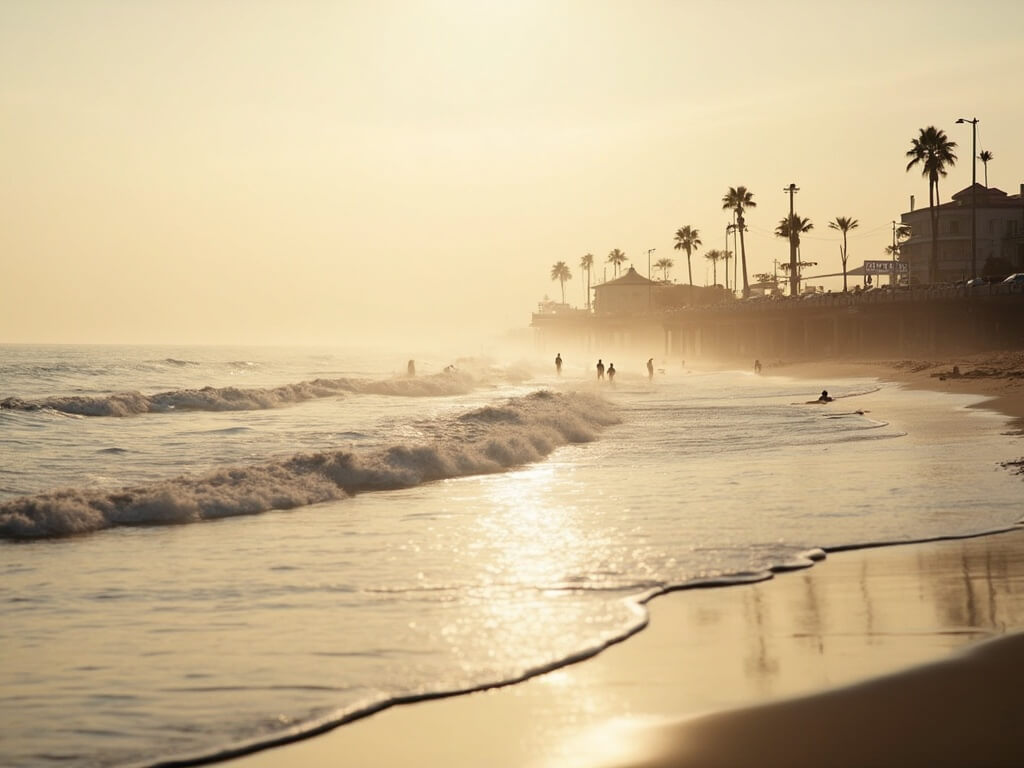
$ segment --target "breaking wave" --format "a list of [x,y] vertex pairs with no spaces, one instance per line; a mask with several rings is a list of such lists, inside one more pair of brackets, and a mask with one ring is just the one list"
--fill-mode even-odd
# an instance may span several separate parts
[[541,391],[427,425],[428,443],[395,445],[368,452],[334,451],[301,454],[260,464],[221,468],[199,476],[185,476],[114,491],[85,488],[64,489],[18,498],[0,504],[0,539],[32,539],[67,536],[119,526],[187,523],[296,507],[327,501],[366,491],[405,488],[440,479],[496,472],[539,460],[561,445],[594,440],[602,428],[618,421],[606,403],[595,396],[577,393],[561,394]]
[[56,396],[34,400],[11,397],[0,400],[0,409],[27,411],[50,410],[72,415],[122,417],[150,413],[163,413],[177,411],[234,411],[270,409],[316,399],[337,396],[347,393],[416,397],[461,395],[470,392],[480,384],[471,374],[460,371],[447,371],[441,373],[420,377],[375,380],[346,378],[327,379],[323,378],[270,388],[209,387],[175,390],[149,395],[135,391],[93,396]]

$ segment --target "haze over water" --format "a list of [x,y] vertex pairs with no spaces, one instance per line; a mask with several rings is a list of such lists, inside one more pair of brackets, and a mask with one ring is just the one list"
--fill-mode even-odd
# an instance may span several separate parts
[[[447,393],[403,389],[404,358],[366,357],[340,350],[4,347],[5,392],[18,393],[21,407],[0,409],[0,451],[15,458],[0,471],[0,551],[4,704],[0,762],[23,765],[146,763],[184,754],[208,754],[375,707],[393,699],[509,681],[580,656],[643,626],[642,600],[663,590],[707,580],[759,579],[773,569],[808,563],[818,548],[979,532],[1016,523],[1019,481],[997,466],[1012,450],[998,417],[958,409],[967,399],[881,389],[871,379],[829,382],[835,403],[807,406],[808,384],[735,372],[701,373],[667,366],[652,383],[623,362],[614,386],[597,387],[589,367],[568,356],[564,375],[486,360],[435,361],[419,360],[417,380],[451,383]],[[143,394],[242,389],[250,393],[292,391],[287,384],[346,380],[351,390],[248,410],[164,410],[127,416],[78,416],[37,404],[137,390]],[[335,496],[282,511],[259,507],[265,488],[258,472],[308,465],[359,468],[383,490],[371,491],[334,469]],[[920,407],[943,413],[968,436],[953,445],[901,431],[897,415]],[[95,532],[67,537],[66,517],[80,515],[90,503],[109,512]],[[325,475],[298,475],[291,490],[325,488]]]
[[[673,232],[687,224],[701,231],[704,246],[692,259],[696,285],[713,280],[705,252],[723,246],[730,217],[720,202],[729,187],[745,186],[758,204],[746,214],[748,273],[771,273],[789,249],[772,231],[789,210],[783,188],[795,182],[797,212],[816,224],[801,240],[801,255],[825,273],[838,273],[840,236],[825,223],[840,215],[860,221],[849,242],[851,264],[885,257],[892,223],[916,195],[918,208],[928,203],[927,180],[906,168],[906,152],[922,127],[936,125],[958,144],[958,162],[940,182],[941,200],[971,183],[971,129],[955,119],[978,117],[978,147],[995,153],[986,168],[990,185],[1014,194],[1024,180],[1024,104],[1011,85],[1024,66],[1020,37],[1024,8],[1017,0],[984,0],[963,11],[937,12],[935,3],[680,2],[412,0],[375,3],[92,2],[11,0],[0,5],[0,139],[0,254],[0,342],[337,344],[457,334],[519,330],[544,294],[561,298],[549,268],[562,259],[573,269],[566,300],[582,307],[586,293],[578,263],[588,251],[596,256],[595,280],[612,273],[605,256],[617,248],[646,276],[647,253],[676,260],[669,278],[685,281],[685,256],[673,248]],[[837,290],[841,280],[810,281]]]

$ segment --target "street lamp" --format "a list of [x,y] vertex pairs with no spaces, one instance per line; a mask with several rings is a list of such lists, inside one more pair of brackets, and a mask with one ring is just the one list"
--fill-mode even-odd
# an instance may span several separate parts
[[651,253],[657,249],[655,248],[647,249],[648,265],[649,297],[648,308],[649,312],[652,307],[651,290],[652,286],[651,275]]
[[[736,225],[731,223],[727,223],[725,229],[725,253],[729,253],[729,237],[730,233],[734,232],[736,228]],[[726,267],[725,271],[726,279],[726,287],[728,290],[728,263],[726,260]],[[735,276],[734,279],[733,288],[735,292],[736,285]],[[733,257],[735,260],[735,252]]]
[[969,119],[965,118],[957,118],[956,124],[972,123],[972,177],[971,200],[972,216],[971,239],[971,265],[972,279],[977,277],[977,270],[976,263],[977,257],[976,246],[977,242],[976,233],[976,161],[977,157],[976,150],[976,130],[979,120],[976,118]]

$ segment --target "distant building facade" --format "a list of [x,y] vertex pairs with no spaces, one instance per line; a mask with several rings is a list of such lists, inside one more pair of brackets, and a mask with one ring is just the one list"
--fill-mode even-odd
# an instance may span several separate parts
[[[976,184],[952,195],[951,201],[938,206],[938,273],[935,278],[936,282],[951,282],[972,277],[972,210],[976,216],[976,266],[978,275],[995,276],[1024,271],[1024,183],[1018,194],[1010,195],[999,189]],[[911,237],[902,244],[900,259],[910,265],[911,282],[927,282],[932,245],[930,208],[922,208],[901,214],[901,222],[911,228]]]

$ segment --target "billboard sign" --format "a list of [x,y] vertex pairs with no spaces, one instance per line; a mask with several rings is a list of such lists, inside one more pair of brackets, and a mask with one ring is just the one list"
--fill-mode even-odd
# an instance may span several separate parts
[[865,274],[886,275],[892,274],[894,264],[896,269],[896,274],[901,275],[905,275],[909,274],[909,264],[904,262],[894,262],[891,260],[877,260],[873,261],[864,261],[864,270]]

